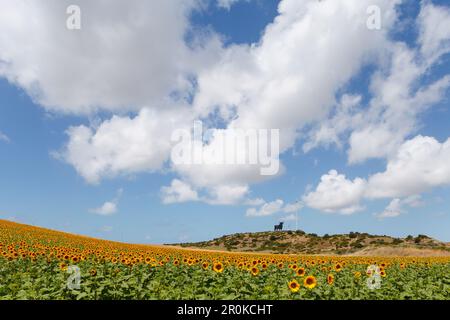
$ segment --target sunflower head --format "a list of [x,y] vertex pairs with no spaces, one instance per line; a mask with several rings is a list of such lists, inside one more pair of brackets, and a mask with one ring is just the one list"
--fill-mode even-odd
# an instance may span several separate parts
[[302,277],[303,276],[305,275],[305,270],[302,266],[301,268],[298,268],[296,274],[297,272],[297,275]]
[[214,271],[218,273],[222,273],[224,269],[224,267],[222,263],[220,262],[216,262],[215,264],[214,262],[213,269]]
[[300,290],[300,286],[298,282],[295,280],[293,280],[288,283],[288,286],[291,292],[295,293],[299,291]]
[[66,263],[62,262],[59,264],[59,266],[60,270],[65,271],[69,268],[68,267]]
[[331,285],[334,283],[334,278],[333,274],[328,274],[327,278],[327,282],[330,286]]
[[317,281],[315,277],[313,276],[309,276],[304,279],[304,283],[305,287],[309,288],[307,289],[312,289],[317,285]]
[[259,273],[259,269],[256,267],[252,267],[251,269],[251,273],[253,276],[257,276]]

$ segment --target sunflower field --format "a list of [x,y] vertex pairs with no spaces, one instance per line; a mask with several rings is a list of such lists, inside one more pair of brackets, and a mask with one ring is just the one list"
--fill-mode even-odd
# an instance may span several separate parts
[[305,256],[218,252],[181,249],[171,247],[125,244],[84,237],[0,220],[0,299],[143,299],[200,299],[253,300],[268,299],[272,300],[307,299],[433,299],[450,300],[450,257],[417,258],[413,257],[353,257],[331,256]]

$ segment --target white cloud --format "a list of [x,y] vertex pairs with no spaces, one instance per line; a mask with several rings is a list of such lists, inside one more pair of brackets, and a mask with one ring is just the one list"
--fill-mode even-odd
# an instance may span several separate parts
[[315,147],[322,145],[327,146],[333,144],[343,148],[348,137],[348,160],[350,164],[360,163],[372,158],[387,158],[394,155],[403,142],[420,128],[418,116],[443,99],[450,85],[450,77],[446,75],[432,80],[426,79],[432,67],[436,66],[440,57],[450,51],[450,10],[446,7],[434,6],[431,2],[427,1],[421,4],[421,11],[417,20],[419,35],[419,47],[410,47],[404,43],[387,41],[384,46],[384,51],[378,62],[379,69],[373,74],[369,88],[370,92],[373,97],[366,106],[362,106],[358,95],[343,94],[340,102],[330,113],[331,117],[324,121],[319,121],[314,129],[306,134],[307,138],[303,148],[306,152]]
[[259,217],[270,216],[281,212],[288,213],[298,212],[303,206],[302,202],[290,203],[285,204],[283,200],[279,199],[271,202],[265,202],[261,205],[259,209],[255,208],[251,208],[247,209],[246,214],[247,217]]
[[167,204],[174,203],[178,203],[190,201],[198,201],[198,195],[196,191],[191,188],[191,186],[184,182],[177,179],[174,179],[169,187],[162,187],[161,190],[163,202]]
[[96,128],[83,126],[71,127],[67,132],[69,140],[63,151],[59,152],[59,156],[74,167],[80,175],[90,183],[94,184],[99,183],[102,178],[109,178],[121,175],[129,175],[134,173],[159,171],[169,158],[172,146],[171,137],[172,131],[177,128],[189,127],[191,116],[187,109],[176,109],[168,107],[163,111],[156,111],[152,109],[142,109],[136,117],[123,117],[115,116],[108,120],[103,122]]
[[244,205],[251,206],[260,206],[264,204],[265,202],[265,200],[261,198],[256,198],[252,199],[247,199],[244,201]]
[[92,213],[98,214],[99,215],[108,216],[117,213],[118,209],[117,208],[117,203],[108,201],[101,206],[97,208],[92,209],[88,210]]
[[284,203],[283,200],[278,199],[272,202],[266,203],[259,208],[260,209],[253,208],[249,208],[246,212],[246,216],[250,217],[254,217],[269,216],[281,211],[282,208]]
[[294,214],[290,214],[280,219],[280,221],[286,222],[293,221],[297,221],[298,217]]
[[[449,51],[448,10],[424,2],[419,19],[420,49],[413,49],[401,43],[393,43],[387,35],[395,24],[397,1],[386,0],[330,1],[281,0],[277,17],[264,31],[259,43],[222,47],[214,33],[195,39],[189,46],[185,42],[186,33],[190,31],[189,14],[200,2],[192,0],[138,1],[125,4],[118,0],[107,2],[79,1],[83,16],[82,31],[66,31],[64,16],[69,0],[44,3],[0,0],[0,75],[21,87],[36,101],[49,110],[67,113],[89,113],[101,110],[111,111],[116,115],[96,125],[71,127],[68,131],[69,140],[58,156],[74,167],[87,182],[95,184],[105,178],[171,169],[179,178],[175,184],[162,189],[171,201],[198,200],[214,204],[245,203],[252,184],[269,178],[261,176],[258,166],[229,166],[211,165],[181,166],[168,164],[172,144],[170,138],[174,129],[190,128],[193,120],[200,117],[207,118],[217,110],[225,123],[225,130],[233,128],[281,128],[281,153],[292,148],[305,124],[318,123],[304,147],[305,151],[320,145],[335,144],[342,146],[348,135],[348,163],[356,163],[375,157],[388,159],[387,170],[366,180],[357,178],[352,181],[334,171],[324,176],[317,189],[304,196],[307,205],[328,212],[353,213],[362,209],[360,202],[363,198],[401,197],[447,183],[442,159],[448,158],[447,151],[436,151],[439,159],[430,159],[441,171],[426,164],[415,165],[417,158],[409,159],[406,168],[418,170],[417,176],[398,172],[397,168],[407,155],[397,159],[398,147],[406,148],[404,142],[417,128],[417,116],[442,98],[450,83],[450,76],[422,85],[417,85],[441,55]],[[336,94],[369,62],[380,68],[371,79],[370,92],[373,96],[366,109],[362,108],[360,95],[343,95],[336,104]],[[366,27],[368,5],[378,5],[382,13],[383,28],[375,33]],[[254,215],[270,213],[269,204],[259,202],[260,209],[248,209]],[[97,212],[114,212],[114,202],[106,202]],[[235,0],[219,0],[219,6],[229,7]],[[206,147],[217,148],[218,141],[213,138]],[[337,116],[327,119],[334,104]],[[415,182],[403,189],[404,181]],[[188,79],[196,79],[197,87]],[[377,183],[386,189],[377,189]]]
[[232,46],[223,51],[221,60],[214,67],[203,70],[199,75],[199,91],[195,98],[194,107],[202,114],[209,114],[217,105],[222,114],[229,114],[229,108],[233,109],[239,117],[229,126],[248,128],[281,128],[281,150],[283,151],[292,146],[296,137],[296,129],[313,120],[321,119],[333,104],[336,91],[358,72],[361,66],[382,49],[385,41],[385,32],[393,21],[395,1],[375,1],[382,9],[386,29],[379,32],[372,32],[366,28],[366,8],[374,1],[343,1],[303,2],[295,0],[283,0],[279,6],[279,16],[266,29],[259,44]]
[[116,197],[112,200],[111,201],[107,201],[101,206],[97,208],[90,209],[89,212],[100,215],[105,216],[109,216],[114,214],[118,212],[118,205],[123,193],[123,189],[121,188],[119,189],[118,189],[116,193]]
[[306,141],[303,146],[303,151],[308,152],[316,147],[323,146],[327,147],[334,144],[341,149],[343,145],[341,135],[351,128],[356,126],[361,120],[361,118],[354,115],[358,107],[360,107],[362,97],[359,95],[355,95],[343,94],[340,100],[334,111],[335,115],[331,118],[320,122],[317,126],[307,133]]
[[405,139],[418,129],[418,116],[439,101],[444,97],[450,85],[450,76],[444,76],[429,84],[420,82],[422,77],[426,75],[434,61],[430,60],[421,60],[418,50],[412,49],[403,44],[388,44],[386,48],[389,57],[387,70],[376,72],[371,81],[370,90],[374,97],[370,101],[367,107],[361,106],[361,96],[344,94],[332,113],[332,117],[324,121],[319,122],[308,134],[302,150],[307,152],[316,147],[334,145],[342,149],[348,137],[348,160],[350,164],[360,163],[372,158],[386,158],[394,155]]
[[380,219],[385,218],[389,218],[396,217],[402,214],[403,213],[403,209],[401,204],[401,200],[398,198],[392,200],[383,212],[377,215]]
[[435,59],[450,50],[450,9],[446,6],[437,6],[428,1],[427,0],[421,10],[418,19],[418,23],[420,28],[419,37],[419,42],[421,46],[422,55]]
[[362,210],[363,208],[360,204],[360,200],[364,194],[366,187],[366,181],[362,179],[357,178],[352,181],[347,179],[345,175],[339,174],[336,170],[332,170],[327,174],[322,176],[321,181],[315,190],[308,193],[302,198],[306,205],[312,208],[331,213],[352,214]]
[[120,0],[102,1],[79,0],[75,3],[81,8],[81,30],[67,30],[66,25],[66,8],[74,2],[69,0],[37,2],[24,0],[1,0],[0,27],[0,75],[21,87],[37,102],[50,110],[74,113],[85,113],[101,109],[121,112],[128,110],[137,110],[146,105],[152,105],[165,100],[169,94],[175,91],[188,91],[191,86],[187,78],[199,65],[199,59],[204,63],[209,59],[204,57],[200,38],[195,41],[200,44],[191,49],[185,42],[185,36],[189,29],[189,14],[198,6],[198,1],[189,0],[141,1],[130,1],[126,3]]
[[411,49],[403,44],[392,44],[391,49],[391,57],[390,68],[385,75],[380,71],[373,76],[370,88],[374,97],[370,102],[368,110],[360,109],[353,120],[353,131],[350,136],[349,141],[348,159],[350,164],[359,163],[371,158],[385,158],[393,155],[406,138],[418,130],[418,116],[443,98],[450,85],[450,76],[444,76],[431,83],[423,82],[422,77],[426,76],[434,61],[428,59],[422,60],[417,50]]
[[218,205],[232,205],[236,204],[241,203],[245,201],[245,197],[249,191],[249,187],[246,185],[224,185],[222,184],[208,189],[209,196],[204,201],[211,204]]
[[[221,164],[202,163],[198,164],[192,163],[185,164],[181,163],[172,163],[172,169],[186,180],[197,188],[207,188],[212,189],[215,187],[223,185],[238,185],[244,187],[250,184],[266,180],[273,178],[282,173],[284,169],[282,165],[277,175],[265,176],[261,174],[261,169],[270,167],[270,164],[279,164],[278,153],[274,152],[268,150],[266,156],[270,163],[267,165],[260,162],[264,157],[258,156],[260,163],[254,164],[249,164],[247,160],[242,164]],[[227,158],[231,155],[224,152],[224,144],[228,139],[228,137],[232,137],[236,143],[233,150],[235,155],[244,155],[244,159],[248,159],[251,149],[248,144],[246,139],[246,135],[235,135],[231,129],[214,129],[208,142],[203,143],[199,141],[192,142],[191,150],[195,158],[201,158],[203,154],[224,154]],[[260,155],[262,148],[257,150],[259,156]],[[270,143],[273,140],[268,139]],[[261,141],[258,140],[258,146]],[[191,144],[191,140],[187,143]]]
[[297,212],[303,208],[304,204],[301,202],[295,202],[297,203],[290,204],[286,204],[284,208],[283,209],[284,212],[289,213]]
[[403,198],[403,203],[407,205],[412,208],[416,208],[424,205],[424,202],[421,195],[412,195],[408,197],[404,199]]
[[248,2],[251,0],[217,0],[217,3],[218,7],[223,8],[229,10],[232,6],[233,5],[240,1],[244,1]]
[[232,185],[220,184],[215,186],[207,187],[197,188],[186,182],[176,179],[172,181],[171,186],[167,187],[162,187],[161,191],[163,203],[169,204],[170,203],[179,203],[193,201],[199,201],[213,205],[250,205],[250,203],[259,203],[259,199],[247,199],[247,195],[249,192],[249,187],[246,185]]
[[421,197],[419,195],[415,195],[402,199],[396,198],[392,200],[382,213],[376,215],[380,219],[397,217],[406,212],[405,206],[410,207],[416,207],[422,205]]
[[[385,30],[374,33],[366,28],[366,7],[374,2],[368,0],[351,2],[335,1],[304,3],[292,0],[283,0],[279,7],[279,17],[267,27],[260,42],[256,44],[233,46],[223,49],[212,68],[210,59],[196,59],[205,62],[193,74],[197,74],[198,89],[194,95],[193,111],[181,103],[172,104],[172,111],[165,111],[167,103],[163,103],[139,92],[141,84],[148,88],[146,79],[134,79],[125,72],[120,79],[134,85],[131,91],[125,86],[132,99],[123,98],[116,86],[114,75],[99,73],[98,77],[103,77],[108,85],[114,94],[110,94],[92,85],[85,90],[70,86],[84,102],[63,93],[64,101],[70,101],[76,105],[64,105],[61,99],[53,99],[63,105],[64,110],[91,110],[92,106],[102,105],[111,110],[122,104],[141,106],[149,103],[153,108],[144,108],[135,116],[116,116],[94,127],[79,126],[68,129],[69,141],[60,156],[70,164],[90,183],[98,183],[104,178],[161,170],[168,159],[170,147],[170,133],[174,128],[187,127],[196,116],[208,116],[218,106],[221,114],[228,123],[227,128],[281,128],[281,153],[294,145],[298,129],[312,120],[322,119],[334,101],[335,92],[357,73],[361,66],[382,50],[386,32],[395,19],[394,3],[386,0],[375,1],[382,8]],[[181,166],[172,165],[172,170],[180,175],[180,179],[196,189],[205,189],[210,194],[211,202],[222,203],[234,203],[248,191],[249,185],[270,178],[261,176],[259,166],[219,166],[215,165]],[[165,63],[171,68],[184,58],[169,56],[147,55],[157,64],[166,72]],[[179,44],[179,33],[174,31],[174,38],[169,41],[170,50],[184,54],[186,48],[176,49]],[[208,57],[217,55],[217,47],[206,47]],[[163,14],[151,23],[164,26],[160,19],[171,21]],[[217,139],[212,139],[207,147],[212,150],[217,147]],[[123,9],[131,15],[135,10],[144,11],[142,7],[137,8]],[[129,63],[148,60],[141,57],[134,57]],[[181,25],[178,30],[185,30],[187,21],[181,19]],[[154,82],[160,74],[148,72]],[[142,25],[130,27],[148,28],[145,20]],[[126,70],[136,70],[132,65],[125,65]],[[183,76],[183,69],[177,70],[178,78]],[[109,15],[102,27],[107,30]],[[233,191],[217,192],[232,186]],[[123,66],[115,61],[116,70]],[[110,100],[97,99],[97,94]],[[165,91],[158,86],[158,94]],[[145,70],[145,66],[139,65],[139,70]],[[70,66],[78,67],[76,61]],[[140,37],[138,32],[132,39]],[[148,41],[154,42],[150,34]]]
[[383,216],[390,216],[399,215],[398,204],[404,204],[413,207],[421,204],[417,196],[436,187],[450,185],[450,138],[441,143],[434,138],[419,135],[401,145],[396,154],[389,158],[385,171],[373,174],[366,179],[357,178],[353,181],[346,179],[344,175],[340,175],[334,170],[323,176],[317,188],[302,198],[309,207],[329,212],[353,213],[361,210],[360,202],[365,199],[371,200],[378,199],[407,199],[392,202],[392,206],[386,210]]
[[220,184],[208,187],[195,187],[184,181],[178,179],[174,179],[170,186],[161,188],[162,201],[167,204],[174,203],[179,203],[193,201],[199,201],[213,205],[235,205],[239,204],[246,205],[253,205],[256,203],[265,202],[261,199],[249,199],[246,197],[249,192],[249,187],[246,185],[234,185]]
[[[232,45],[222,50],[221,57],[213,67],[202,69],[198,75],[198,87],[193,104],[194,110],[198,115],[206,117],[218,109],[219,114],[227,124],[226,129],[280,129],[280,152],[283,153],[294,145],[298,134],[297,130],[312,121],[322,119],[333,104],[336,92],[359,71],[362,65],[375,59],[376,55],[383,51],[386,33],[395,16],[394,1],[375,1],[382,9],[385,28],[379,32],[372,32],[366,28],[366,8],[374,1],[345,1],[301,2],[294,0],[283,0],[279,6],[279,14],[272,24],[266,27],[260,42],[250,45]],[[178,166],[172,168],[196,188],[213,188],[221,185],[232,184],[246,186],[274,177],[260,175],[260,166],[222,166],[214,165]],[[213,136],[207,148],[214,151],[219,143]]]
[[4,142],[8,143],[10,142],[10,138],[5,134],[0,131],[0,142]]
[[367,197],[372,198],[388,198],[409,196],[422,193],[433,188],[450,184],[450,138],[446,141],[442,143],[431,137],[417,136],[402,145],[395,156],[388,160],[386,171],[372,175],[369,179],[367,193]]

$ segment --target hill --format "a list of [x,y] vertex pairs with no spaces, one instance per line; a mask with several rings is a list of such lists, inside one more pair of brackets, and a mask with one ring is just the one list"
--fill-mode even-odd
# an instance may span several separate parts
[[243,252],[260,252],[286,254],[356,255],[362,255],[367,256],[371,255],[382,256],[435,256],[450,255],[450,243],[441,242],[425,235],[411,236],[404,238],[398,238],[387,236],[372,235],[365,233],[352,232],[348,234],[332,235],[319,236],[315,234],[310,234],[300,231],[265,232],[251,233],[241,233],[224,236],[208,241],[193,243],[183,243],[174,245],[189,248]]

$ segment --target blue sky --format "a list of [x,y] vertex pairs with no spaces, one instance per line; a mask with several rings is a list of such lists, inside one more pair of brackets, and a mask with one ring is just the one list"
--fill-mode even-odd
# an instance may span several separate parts
[[[363,1],[348,6],[310,1],[237,1],[228,9],[206,0],[200,9],[195,3],[183,7],[179,1],[122,8],[115,1],[107,10],[80,0],[82,29],[69,32],[64,25],[57,27],[64,4],[23,7],[9,4],[17,23],[0,15],[0,33],[12,35],[0,41],[0,218],[101,238],[136,243],[171,243],[183,241],[199,241],[237,232],[271,230],[276,223],[285,219],[288,230],[296,227],[292,215],[298,211],[300,229],[319,234],[355,231],[398,236],[424,234],[450,242],[450,141],[450,93],[448,76],[450,71],[450,10],[445,1],[406,1],[396,6],[388,1],[372,1],[381,8],[382,26],[370,41],[357,19],[366,14]],[[190,125],[193,119],[213,119],[226,127],[235,121],[245,127],[279,128],[284,142],[280,159],[285,171],[274,177],[260,177],[235,167],[220,179],[222,168],[178,168],[170,163],[168,141],[172,119],[182,127]],[[34,13],[40,22],[30,27],[20,19]],[[143,23],[132,23],[133,13],[143,19]],[[289,205],[299,204],[298,210],[288,210]],[[117,28],[110,21],[116,21],[123,29]],[[232,112],[239,120],[227,117]]]

